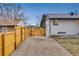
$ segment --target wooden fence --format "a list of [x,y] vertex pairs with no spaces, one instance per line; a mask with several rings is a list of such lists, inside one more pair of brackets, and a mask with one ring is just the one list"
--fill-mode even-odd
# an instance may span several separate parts
[[2,34],[0,34],[0,55],[2,55]]
[[45,35],[45,31],[44,28],[38,27],[34,28],[32,28],[31,33],[32,36],[44,36]]
[[0,56],[6,56],[11,54],[21,43],[23,41],[30,36],[43,36],[44,34],[45,33],[43,28],[35,28],[21,27],[15,27],[15,31],[3,33],[0,33]]

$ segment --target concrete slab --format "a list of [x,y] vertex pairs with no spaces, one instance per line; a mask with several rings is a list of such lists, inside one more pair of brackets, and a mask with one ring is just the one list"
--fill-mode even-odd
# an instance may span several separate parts
[[23,42],[22,42],[21,46],[20,46],[15,50],[17,51],[15,51],[10,55],[13,56],[72,56],[69,52],[56,41],[54,39],[43,37],[31,37],[27,39]]

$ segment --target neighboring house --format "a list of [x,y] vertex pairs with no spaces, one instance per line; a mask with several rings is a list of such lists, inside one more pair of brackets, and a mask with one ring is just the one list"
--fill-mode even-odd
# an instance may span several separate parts
[[23,21],[21,19],[17,24],[17,26],[21,26],[25,27],[25,25]]
[[45,27],[46,32],[46,36],[57,35],[70,35],[79,34],[79,14],[46,14],[48,15],[43,15],[40,25],[40,26]]
[[0,32],[7,32],[14,31],[15,30],[15,26],[22,26],[20,25],[24,26],[23,25],[22,21],[19,21],[7,19],[0,19]]

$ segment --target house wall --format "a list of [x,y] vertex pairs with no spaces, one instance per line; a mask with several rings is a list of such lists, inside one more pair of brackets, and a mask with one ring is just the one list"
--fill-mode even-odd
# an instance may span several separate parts
[[8,32],[16,30],[15,29],[15,27],[13,26],[9,26],[11,27],[7,27],[7,30]]
[[58,34],[58,32],[65,32],[64,36],[65,35],[71,35],[79,33],[79,24],[75,21],[77,20],[68,20],[64,19],[66,20],[63,19],[62,20],[58,20],[58,25],[53,25],[53,21],[52,20],[50,21],[51,20],[46,20],[46,36],[55,35],[61,35],[63,34]]
[[50,28],[49,30],[50,26],[50,20],[47,20],[45,21],[46,25],[45,26],[46,36],[50,36],[50,30],[49,32]]
[[0,28],[0,32],[8,32],[16,30],[15,29],[15,27],[13,26],[1,26]]

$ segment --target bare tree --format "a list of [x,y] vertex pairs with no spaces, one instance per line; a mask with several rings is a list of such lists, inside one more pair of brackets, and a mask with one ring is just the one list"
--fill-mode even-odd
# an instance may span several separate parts
[[4,3],[0,4],[0,16],[3,18],[13,19],[17,19],[22,18],[24,14],[22,10],[22,8],[20,4],[11,4],[9,3],[3,4]]

